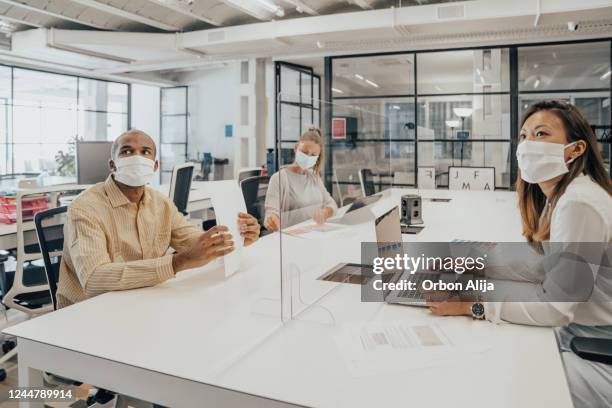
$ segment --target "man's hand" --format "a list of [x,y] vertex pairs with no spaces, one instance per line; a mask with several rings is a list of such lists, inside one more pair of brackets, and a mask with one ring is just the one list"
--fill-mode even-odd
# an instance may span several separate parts
[[244,239],[244,245],[248,246],[258,240],[260,233],[260,226],[258,222],[254,217],[249,214],[243,213],[242,212],[238,214],[238,222],[240,230],[240,234]]
[[191,248],[183,252],[175,254],[173,260],[173,266],[175,273],[188,269],[202,266],[217,258],[228,254],[234,250],[234,242],[226,226],[216,226],[211,228],[207,231],[201,234]]
[[267,230],[272,231],[277,231],[280,227],[280,220],[278,216],[274,214],[269,215],[266,220],[264,225]]

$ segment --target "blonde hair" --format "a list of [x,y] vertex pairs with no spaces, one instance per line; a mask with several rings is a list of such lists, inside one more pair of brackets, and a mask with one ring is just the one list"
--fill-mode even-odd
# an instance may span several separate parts
[[320,174],[324,164],[324,143],[322,135],[320,129],[316,127],[309,127],[302,135],[299,140],[299,143],[307,141],[314,142],[320,146],[320,152],[318,160],[313,168],[313,173]]

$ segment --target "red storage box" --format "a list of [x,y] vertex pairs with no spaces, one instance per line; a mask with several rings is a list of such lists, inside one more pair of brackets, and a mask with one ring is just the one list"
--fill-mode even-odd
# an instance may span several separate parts
[[[26,196],[22,198],[22,215],[24,220],[32,220],[37,212],[38,212],[48,209],[47,196],[43,194],[35,194],[37,195]],[[16,196],[11,194],[0,196],[0,222],[5,223],[12,223],[16,222]]]

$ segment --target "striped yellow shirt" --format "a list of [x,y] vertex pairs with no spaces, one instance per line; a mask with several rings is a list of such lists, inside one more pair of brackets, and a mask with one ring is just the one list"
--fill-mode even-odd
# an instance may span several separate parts
[[131,203],[109,175],[106,181],[90,188],[78,196],[69,207],[67,221],[64,227],[64,247],[57,293],[58,307],[64,307],[108,291],[123,290],[155,285],[173,277],[172,255],[165,255],[170,247],[180,252],[188,248],[202,231],[189,223],[168,198],[147,186],[140,203]]

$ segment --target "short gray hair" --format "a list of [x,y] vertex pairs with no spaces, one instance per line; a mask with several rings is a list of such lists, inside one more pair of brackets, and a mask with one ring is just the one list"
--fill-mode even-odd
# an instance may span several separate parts
[[[140,134],[144,135],[150,139],[153,143],[156,149],[157,147],[154,140],[145,132],[138,129],[131,129],[127,131],[118,136],[114,141],[111,147],[111,158],[112,160],[116,160],[118,152],[120,146],[119,141],[125,136],[132,134]],[[154,154],[157,154],[156,150]]]

